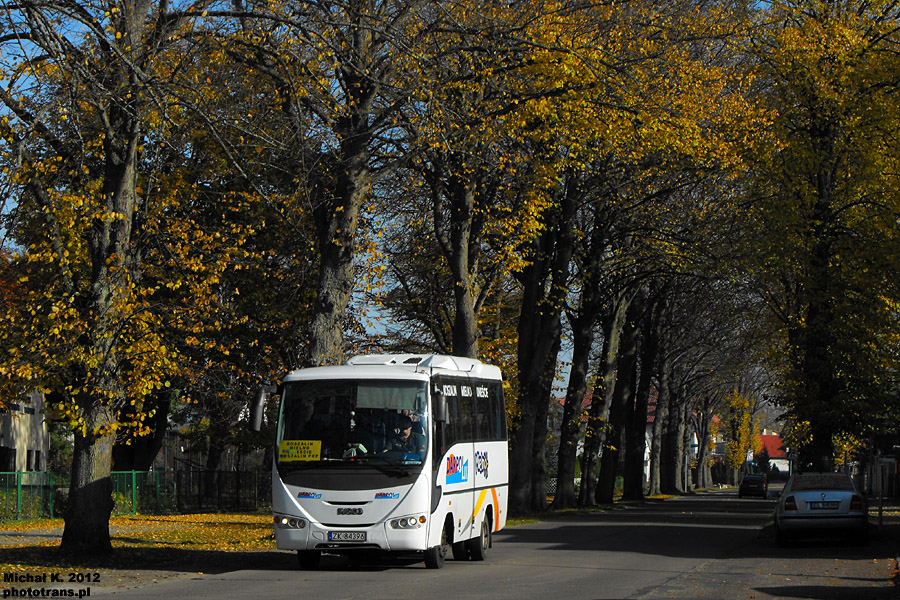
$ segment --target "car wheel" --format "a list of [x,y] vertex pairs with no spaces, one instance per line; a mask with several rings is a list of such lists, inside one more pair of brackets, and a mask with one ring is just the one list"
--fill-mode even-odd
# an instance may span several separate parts
[[778,525],[776,520],[775,529],[776,544],[780,547],[784,547],[788,546],[790,541],[788,536]]

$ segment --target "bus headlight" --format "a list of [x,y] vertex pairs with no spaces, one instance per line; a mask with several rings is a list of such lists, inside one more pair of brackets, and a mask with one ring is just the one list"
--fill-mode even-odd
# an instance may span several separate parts
[[301,518],[282,515],[275,515],[274,518],[275,526],[281,529],[301,529],[305,528],[307,524],[306,520]]
[[426,521],[425,515],[421,515],[417,516],[411,516],[390,520],[390,527],[393,529],[412,529],[421,527]]

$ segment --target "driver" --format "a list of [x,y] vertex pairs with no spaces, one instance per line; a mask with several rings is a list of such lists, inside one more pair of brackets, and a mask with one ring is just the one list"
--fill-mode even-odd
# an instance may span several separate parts
[[387,445],[384,451],[396,450],[421,456],[424,456],[426,452],[426,441],[424,436],[417,432],[412,431],[413,424],[412,420],[409,416],[403,415],[400,419],[394,435]]

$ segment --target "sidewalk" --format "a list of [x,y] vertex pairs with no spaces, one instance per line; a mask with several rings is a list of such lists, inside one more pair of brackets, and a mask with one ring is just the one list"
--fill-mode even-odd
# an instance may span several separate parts
[[[883,501],[881,508],[877,499],[870,505],[870,523],[874,524],[876,536],[887,541],[893,547],[896,560],[895,568],[900,569],[900,499],[890,498]],[[894,584],[898,589],[898,597],[900,597],[900,571],[895,571]]]

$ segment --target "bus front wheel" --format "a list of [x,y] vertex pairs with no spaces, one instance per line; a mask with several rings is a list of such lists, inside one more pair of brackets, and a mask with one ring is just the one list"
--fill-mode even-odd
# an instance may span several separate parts
[[448,541],[446,526],[442,531],[441,540],[439,545],[426,549],[424,553],[424,556],[426,567],[430,569],[439,569],[444,566],[445,558],[450,549],[450,545]]
[[298,557],[298,561],[301,568],[310,570],[318,568],[321,561],[321,552],[314,550],[297,550]]
[[488,520],[482,520],[480,536],[473,538],[466,541],[468,552],[471,559],[475,561],[481,561],[485,560],[487,551],[491,544],[491,529]]

